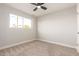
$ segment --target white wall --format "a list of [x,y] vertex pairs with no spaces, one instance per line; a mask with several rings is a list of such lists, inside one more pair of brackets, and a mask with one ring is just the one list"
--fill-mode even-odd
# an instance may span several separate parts
[[77,21],[76,17],[77,19],[76,15],[77,17],[76,12],[76,7],[75,6],[70,8],[69,8],[61,10],[61,11],[56,12],[48,14],[38,18],[38,37],[41,41],[42,40],[53,42],[59,43],[67,46],[74,47],[77,45],[76,41],[77,27]]
[[[23,12],[18,10],[4,5],[5,4],[0,4],[0,48],[3,47],[17,43],[30,40],[33,39],[37,38],[36,37],[36,19],[33,17]],[[32,21],[32,29],[31,30],[27,30],[26,32],[26,30],[18,29],[13,29],[9,28],[9,20],[10,22],[9,15],[11,13],[22,16],[28,18],[30,18]]]

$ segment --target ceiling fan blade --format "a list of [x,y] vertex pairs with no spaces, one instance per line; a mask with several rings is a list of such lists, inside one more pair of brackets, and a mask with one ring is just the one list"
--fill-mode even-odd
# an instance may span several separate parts
[[30,3],[33,5],[37,6],[37,3]]
[[35,9],[32,10],[35,11],[37,10],[37,6]]
[[43,6],[41,6],[42,9],[47,10],[47,8]]
[[38,6],[45,4],[43,3],[37,3]]

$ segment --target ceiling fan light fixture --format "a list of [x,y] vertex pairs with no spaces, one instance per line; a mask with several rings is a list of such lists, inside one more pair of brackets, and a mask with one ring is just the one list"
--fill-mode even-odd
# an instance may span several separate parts
[[41,6],[37,6],[37,8],[41,8]]

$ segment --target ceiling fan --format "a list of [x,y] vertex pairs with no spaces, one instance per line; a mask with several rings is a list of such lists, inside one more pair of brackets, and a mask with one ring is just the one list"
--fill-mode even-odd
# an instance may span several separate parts
[[48,9],[44,6],[42,5],[45,3],[32,3],[30,4],[37,6],[32,10],[35,11],[39,8],[43,8],[41,9],[46,10]]

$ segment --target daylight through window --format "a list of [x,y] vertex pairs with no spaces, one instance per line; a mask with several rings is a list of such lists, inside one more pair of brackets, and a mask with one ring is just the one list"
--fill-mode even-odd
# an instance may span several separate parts
[[21,28],[30,29],[31,27],[31,20],[30,19],[19,16],[18,15],[10,14],[10,28]]

